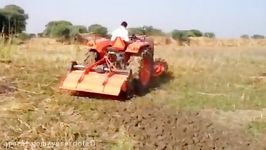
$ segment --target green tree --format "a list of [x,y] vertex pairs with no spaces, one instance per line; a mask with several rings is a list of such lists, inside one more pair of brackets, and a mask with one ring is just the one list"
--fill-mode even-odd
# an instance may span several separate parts
[[141,27],[129,28],[129,34],[133,35],[133,34],[137,35],[141,35],[154,36],[161,35],[165,35],[165,34],[162,30],[155,28],[152,26],[145,26]]
[[108,33],[108,32],[107,28],[101,25],[97,24],[92,24],[94,25],[90,25],[88,28],[88,32],[93,34],[97,34],[102,36],[106,36]]
[[195,29],[193,29],[185,31],[189,36],[190,37],[202,37],[203,35],[204,34],[200,31]]
[[22,8],[18,6],[14,5],[8,5],[1,9],[0,10],[0,30],[2,34],[8,35],[13,34],[20,33],[26,29],[26,21],[28,18],[28,16]]
[[69,38],[70,34],[70,31],[72,27],[72,23],[71,22],[62,20],[63,21],[53,21],[49,22],[46,26],[46,28],[43,33],[43,35],[47,37],[58,38]]
[[0,29],[1,33],[4,33],[6,30],[8,22],[7,18],[4,13],[3,10],[0,9]]
[[255,34],[250,38],[255,39],[265,39],[265,36],[259,34]]
[[198,30],[194,29],[190,30],[176,30],[172,31],[172,37],[177,40],[188,40],[189,37],[199,37],[203,36],[202,32]]
[[249,35],[245,34],[243,35],[241,35],[240,38],[245,39],[249,39],[250,38]]
[[145,35],[145,31],[143,27],[136,27],[134,28],[130,28],[128,29],[129,31],[130,36],[131,35],[135,34],[136,35]]
[[190,45],[190,37],[199,37],[203,36],[202,32],[198,30],[194,29],[190,30],[173,30],[171,34],[172,34],[172,38],[179,41],[180,44],[183,45],[185,44]]
[[178,40],[187,40],[189,36],[187,32],[183,30],[176,30],[172,31],[172,38]]
[[215,34],[212,32],[207,32],[203,34],[204,37],[213,38],[215,38]]
[[25,14],[25,11],[20,7],[16,5],[8,5],[4,7],[5,10],[17,13],[21,14]]
[[145,26],[143,27],[144,29],[145,35],[151,36],[152,35],[156,36],[157,35],[164,35],[164,32],[163,34],[162,30],[155,28],[152,26]]
[[23,32],[19,34],[18,34],[17,38],[23,41],[27,40],[33,37],[31,35],[24,32]]
[[74,37],[80,34],[81,33],[88,33],[88,31],[86,27],[81,25],[74,25],[76,26],[72,26],[70,29],[70,37]]

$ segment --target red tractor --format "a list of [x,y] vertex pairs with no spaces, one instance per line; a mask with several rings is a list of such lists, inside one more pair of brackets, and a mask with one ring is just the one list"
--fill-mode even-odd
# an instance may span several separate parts
[[161,59],[154,59],[154,47],[153,40],[145,37],[141,37],[131,36],[131,42],[129,43],[124,42],[121,38],[116,38],[115,41],[106,40],[95,42],[97,41],[89,41],[88,43],[89,49],[86,55],[86,58],[81,66],[76,62],[72,62],[72,64],[69,72],[66,76],[60,87],[61,89],[73,91],[93,93],[100,94],[116,96],[122,95],[128,99],[132,98],[136,94],[141,94],[145,92],[154,78],[158,77],[167,72],[168,67],[166,62]]

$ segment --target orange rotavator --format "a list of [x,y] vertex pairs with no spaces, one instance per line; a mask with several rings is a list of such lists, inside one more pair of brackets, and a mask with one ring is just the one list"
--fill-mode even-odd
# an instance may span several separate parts
[[73,62],[69,71],[62,83],[60,87],[62,89],[71,91],[76,92],[84,92],[116,96],[122,95],[128,99],[132,98],[136,94],[140,94],[146,91],[153,79],[162,75],[166,72],[168,68],[167,64],[164,60],[160,59],[154,59],[154,45],[152,40],[145,37],[141,37],[131,36],[131,42],[129,43],[124,42],[121,38],[116,38],[115,41],[105,40],[98,42],[92,41],[88,42],[89,49],[86,55],[86,58],[83,65],[79,65],[77,62]]

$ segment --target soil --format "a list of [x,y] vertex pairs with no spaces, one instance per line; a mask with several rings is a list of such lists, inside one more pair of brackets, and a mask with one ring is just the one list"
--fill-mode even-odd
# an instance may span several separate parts
[[0,95],[3,94],[7,94],[11,92],[14,92],[16,89],[7,85],[1,84],[0,85]]
[[[249,134],[244,132],[244,130],[227,128],[201,116],[201,113],[195,112],[186,112],[188,111],[177,112],[169,108],[165,108],[151,104],[147,105],[137,105],[122,105],[118,107],[106,108],[102,117],[97,124],[100,130],[98,131],[100,136],[98,138],[102,140],[106,137],[115,137],[123,129],[126,131],[133,143],[135,149],[155,150],[156,149],[189,149],[241,149],[261,149],[266,148],[263,144],[252,139]],[[104,147],[104,143],[97,143],[97,148]]]

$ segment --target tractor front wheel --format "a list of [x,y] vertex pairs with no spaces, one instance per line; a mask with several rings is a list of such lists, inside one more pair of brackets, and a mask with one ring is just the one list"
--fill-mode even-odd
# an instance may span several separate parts
[[153,72],[153,59],[152,54],[148,51],[150,50],[144,50],[141,54],[140,56],[131,56],[129,60],[129,69],[131,69],[133,78],[135,83],[135,88],[136,94],[140,94],[140,95],[144,94],[147,90],[150,84],[151,79]]
[[95,63],[97,60],[97,52],[93,51],[88,51],[85,55],[86,58],[85,58],[83,63],[85,67],[86,66],[91,65]]

